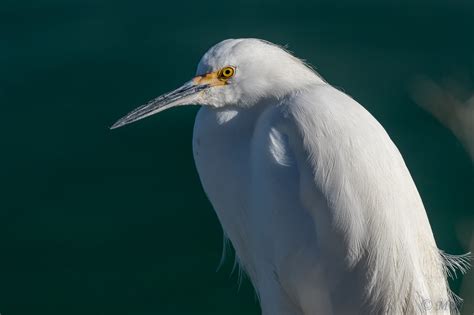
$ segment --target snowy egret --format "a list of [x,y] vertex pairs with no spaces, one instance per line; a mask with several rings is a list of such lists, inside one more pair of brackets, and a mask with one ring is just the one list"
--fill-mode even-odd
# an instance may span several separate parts
[[437,248],[421,198],[398,150],[380,124],[355,100],[330,85],[305,63],[277,45],[259,39],[228,39],[208,49],[198,65],[196,77],[177,89],[155,99],[131,112],[111,127],[117,128],[172,107],[191,104],[203,105],[196,118],[193,139],[194,158],[201,181],[227,236],[235,249],[240,265],[248,274],[258,294],[263,314],[411,314],[435,311],[440,314],[448,314],[453,311],[453,297],[447,284],[446,275],[450,268],[457,267],[465,271],[468,263],[466,256],[456,257],[443,254]]

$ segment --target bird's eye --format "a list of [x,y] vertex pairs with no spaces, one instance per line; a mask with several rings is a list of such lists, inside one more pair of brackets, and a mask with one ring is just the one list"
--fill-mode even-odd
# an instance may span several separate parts
[[218,78],[221,80],[226,80],[230,78],[234,75],[235,71],[235,68],[230,66],[229,66],[221,69],[218,73]]

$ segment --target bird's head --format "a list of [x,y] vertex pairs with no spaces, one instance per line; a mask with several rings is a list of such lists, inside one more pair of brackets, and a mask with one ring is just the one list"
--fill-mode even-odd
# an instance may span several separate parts
[[306,64],[277,45],[258,39],[228,39],[217,44],[208,50],[201,59],[198,65],[196,76],[174,91],[164,94],[137,108],[115,123],[111,129],[120,127],[172,107],[193,104],[210,106],[216,108],[231,106],[250,107],[264,100],[278,99],[290,93],[296,92],[314,84],[321,83],[322,79]]

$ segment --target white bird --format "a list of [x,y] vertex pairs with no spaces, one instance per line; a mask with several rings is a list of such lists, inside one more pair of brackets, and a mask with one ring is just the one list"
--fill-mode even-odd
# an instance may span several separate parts
[[372,115],[353,99],[330,85],[305,63],[277,45],[258,39],[230,39],[221,42],[209,49],[199,62],[196,77],[176,90],[155,99],[131,112],[111,127],[117,128],[172,107],[192,104],[203,105],[196,118],[193,137],[194,158],[202,184],[216,212],[225,233],[235,249],[240,265],[247,273],[259,297],[263,315],[323,314],[413,314],[424,313],[449,314],[454,312],[453,299],[446,280],[447,267],[459,267],[464,271],[468,266],[467,256],[456,257],[443,254],[437,248],[421,198],[400,153],[383,128]]

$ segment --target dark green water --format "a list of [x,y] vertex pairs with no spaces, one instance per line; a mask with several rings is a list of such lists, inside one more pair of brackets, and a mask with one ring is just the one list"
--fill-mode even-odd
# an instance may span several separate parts
[[[35,314],[259,314],[259,307],[247,280],[239,290],[235,273],[231,276],[232,256],[216,274],[221,252],[221,228],[201,188],[192,159],[191,140],[195,107],[173,109],[139,123],[112,132],[107,129],[116,119],[143,102],[177,86],[191,77],[201,56],[212,45],[225,38],[257,37],[283,44],[315,66],[324,77],[363,104],[385,126],[404,156],[425,203],[439,247],[451,253],[463,253],[467,248],[460,230],[473,232],[474,174],[471,161],[456,138],[432,117],[414,104],[407,91],[408,82],[418,73],[443,78],[460,69],[472,74],[474,67],[474,4],[470,1],[360,1],[355,4],[345,1],[224,1],[206,2],[160,1],[62,0],[17,1],[1,0],[0,5],[0,85],[1,135],[0,176],[0,311],[2,315]],[[458,280],[452,287],[458,292],[460,284]]]

